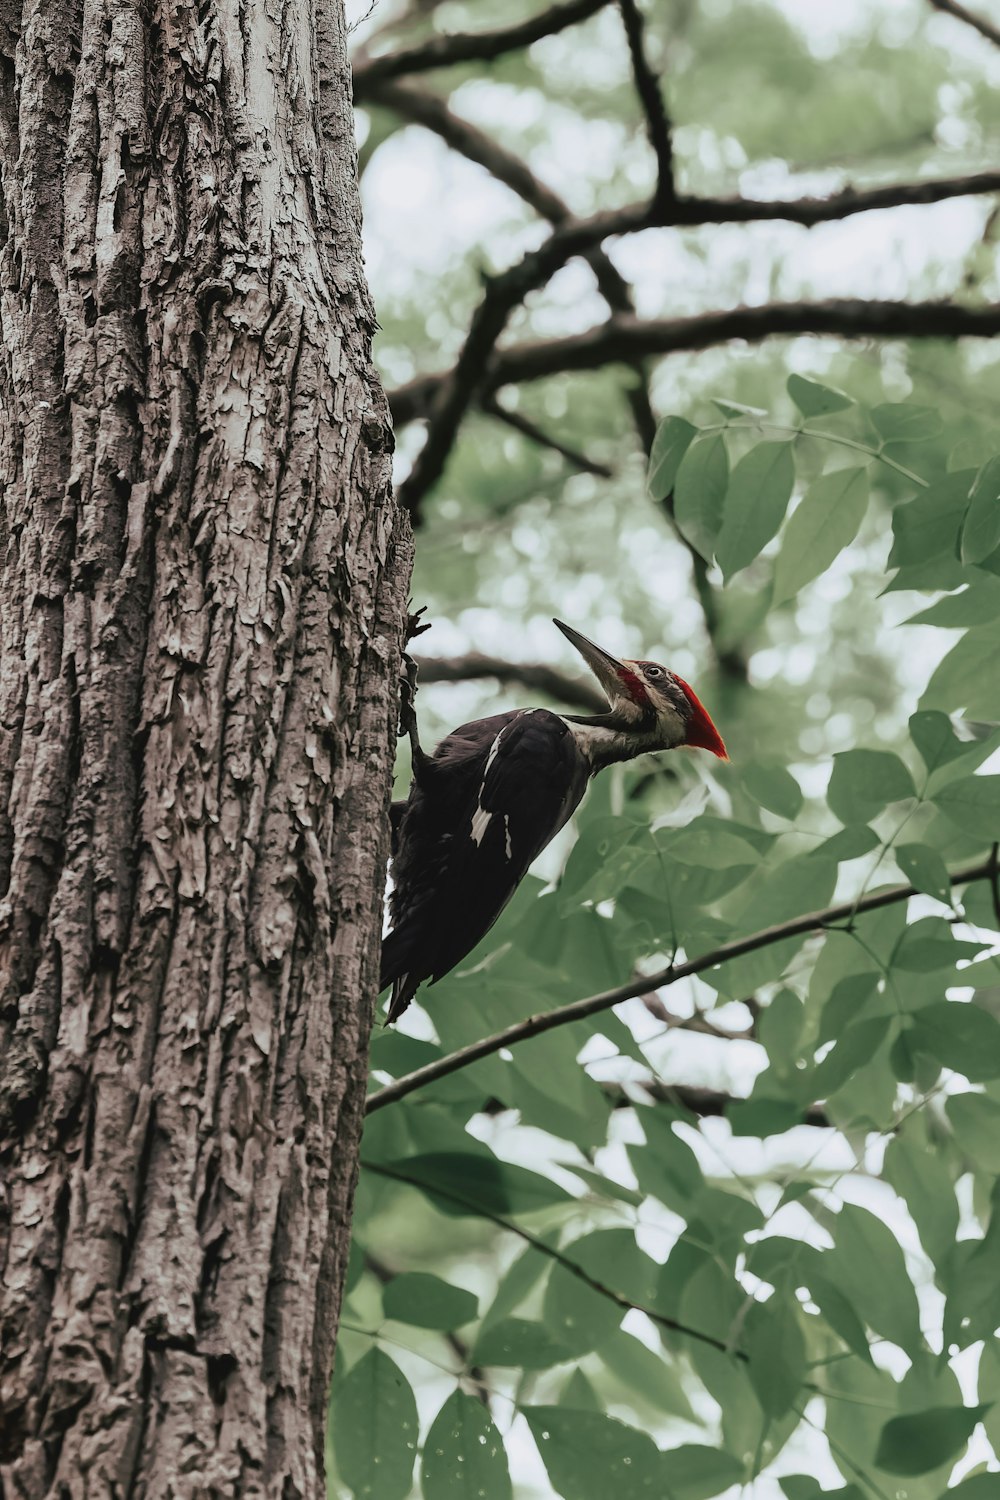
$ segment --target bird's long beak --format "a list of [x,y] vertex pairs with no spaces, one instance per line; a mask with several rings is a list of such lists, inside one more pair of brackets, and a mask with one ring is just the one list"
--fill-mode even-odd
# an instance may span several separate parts
[[611,705],[628,694],[627,679],[634,676],[621,660],[614,657],[609,653],[560,620],[554,619],[554,623],[580,654],[596,677]]

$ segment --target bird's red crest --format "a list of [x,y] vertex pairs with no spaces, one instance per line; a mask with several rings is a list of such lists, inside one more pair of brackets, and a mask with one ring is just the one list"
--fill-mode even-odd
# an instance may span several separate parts
[[690,746],[704,748],[725,761],[729,759],[725,745],[710,716],[691,687],[682,679],[675,677],[676,681],[683,690],[692,706],[693,712],[688,726],[685,743]]

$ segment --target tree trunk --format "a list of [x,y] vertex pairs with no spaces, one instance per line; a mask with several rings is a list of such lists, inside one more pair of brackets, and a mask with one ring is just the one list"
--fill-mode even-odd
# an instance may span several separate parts
[[346,1257],[377,961],[399,650],[409,566],[408,530],[390,495],[387,409],[369,360],[373,319],[361,268],[354,138],[342,0],[0,0],[0,520],[3,569],[0,788],[0,1485],[4,1497],[321,1496],[325,1396]]

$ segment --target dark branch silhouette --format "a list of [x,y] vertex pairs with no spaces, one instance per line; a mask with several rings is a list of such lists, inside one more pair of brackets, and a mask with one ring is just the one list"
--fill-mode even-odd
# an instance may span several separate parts
[[645,47],[645,25],[636,0],[618,0],[628,44],[636,90],[645,115],[650,142],[657,162],[657,183],[654,195],[655,200],[664,205],[672,203],[676,195],[674,179],[671,128],[664,104],[659,81],[648,60]]
[[589,17],[606,6],[609,0],[564,0],[537,15],[508,27],[488,31],[437,36],[414,46],[374,57],[362,56],[353,62],[355,102],[363,102],[373,85],[384,80],[472,61],[489,61],[508,52],[527,47],[546,36],[554,34]]
[[520,663],[476,653],[453,658],[421,657],[416,659],[421,684],[491,679],[503,684],[517,683],[529,690],[590,713],[600,713],[608,708],[605,698],[585,680],[559,671],[543,663]]
[[968,9],[956,0],[930,0],[930,4],[940,12],[948,14],[970,26],[995,45],[1000,46],[1000,29],[984,18]]
[[[483,1058],[546,1031],[581,1020],[648,991],[668,987],[686,978],[717,967],[731,960],[790,938],[827,929],[836,924],[853,921],[858,914],[902,902],[919,893],[913,885],[894,886],[852,902],[845,902],[758,931],[743,938],[733,940],[682,964],[669,966],[655,974],[638,977],[622,985],[522,1020],[393,1081],[369,1096],[365,1113],[373,1112]],[[994,867],[992,857],[950,872],[950,883],[954,886],[992,878]]]
[[[818,302],[776,303],[714,311],[689,317],[652,320],[616,317],[579,335],[508,346],[494,352],[479,380],[484,391],[562,373],[597,368],[614,361],[633,361],[638,357],[701,349],[732,340],[761,341],[769,337],[816,333],[846,338],[930,338],[993,337],[1000,333],[1000,303],[975,308],[947,301],[905,302],[838,299]],[[396,425],[424,416],[439,391],[453,379],[449,372],[420,376],[389,394]]]
[[539,446],[556,452],[578,471],[589,473],[597,477],[609,479],[613,476],[613,470],[607,465],[592,459],[582,452],[565,444],[520,412],[503,406],[491,392],[482,399],[481,406],[483,412],[518,432]]

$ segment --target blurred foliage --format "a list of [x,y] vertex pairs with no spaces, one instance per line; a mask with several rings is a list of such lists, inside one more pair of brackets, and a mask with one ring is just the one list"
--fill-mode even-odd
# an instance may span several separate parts
[[[1000,1442],[1000,1261],[1000,910],[989,880],[952,888],[947,870],[987,857],[1000,832],[1000,540],[1000,356],[987,344],[850,345],[802,339],[670,356],[649,371],[661,426],[648,471],[626,396],[638,374],[616,367],[547,379],[500,397],[615,476],[585,474],[485,413],[470,413],[419,535],[413,594],[436,626],[419,647],[445,656],[472,650],[577,668],[548,619],[557,613],[614,651],[664,660],[694,683],[726,738],[732,765],[682,753],[606,772],[480,948],[372,1043],[372,1090],[491,1031],[758,930],[907,880],[917,896],[783,941],[477,1062],[369,1116],[331,1411],[332,1495],[705,1500],[751,1482],[761,1497],[935,1500],[960,1479],[968,1500],[997,1495]],[[651,50],[663,71],[684,190],[781,196],[982,168],[996,156],[1000,51],[918,0],[843,6],[679,0],[647,7]],[[992,203],[977,200],[808,230],[778,224],[650,232],[613,250],[646,316],[784,296],[997,296]],[[392,245],[372,250],[386,384],[449,365],[477,301],[482,267],[507,265],[541,233],[522,204],[379,110],[364,154],[368,226],[394,225]],[[520,54],[419,79],[516,151],[579,212],[636,198],[653,178],[614,8]],[[502,25],[536,6],[458,1],[376,11],[365,45],[382,50],[433,33]],[[573,265],[511,322],[510,341],[575,332],[606,316],[587,268]],[[422,688],[418,700],[425,742],[466,719],[525,701],[517,690],[475,682]],[[421,230],[435,182],[444,194],[431,270]],[[699,1115],[690,1087],[711,1091],[724,1115]],[[482,188],[478,220],[462,200]]]

